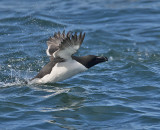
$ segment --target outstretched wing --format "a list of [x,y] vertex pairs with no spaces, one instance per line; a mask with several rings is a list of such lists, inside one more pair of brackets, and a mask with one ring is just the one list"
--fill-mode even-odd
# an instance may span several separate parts
[[70,59],[73,54],[77,52],[77,51],[80,47],[84,39],[85,35],[85,32],[84,34],[80,33],[78,36],[76,32],[73,36],[71,32],[68,32],[66,36],[64,30],[62,34],[59,32],[54,34],[54,36],[50,38],[47,42],[48,47],[47,51],[47,55],[52,56],[55,58],[57,58]]
[[61,43],[59,46],[59,49],[53,53],[53,55],[56,59],[58,57],[65,59],[70,59],[73,54],[77,52],[77,51],[80,47],[84,39],[85,35],[85,32],[82,36],[82,33],[79,34],[79,37],[76,32],[73,36],[71,33],[67,33],[66,37]]
[[58,50],[61,43],[66,37],[65,34],[65,29],[62,34],[60,32],[56,33],[54,33],[54,36],[49,38],[49,40],[47,42],[48,47],[46,51],[46,52],[48,56],[52,56],[53,53]]

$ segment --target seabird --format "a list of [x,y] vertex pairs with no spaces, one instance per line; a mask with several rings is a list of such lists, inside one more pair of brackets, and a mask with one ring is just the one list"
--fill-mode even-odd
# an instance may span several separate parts
[[103,56],[98,56],[90,55],[79,57],[74,55],[80,47],[84,39],[85,35],[85,33],[82,34],[82,31],[78,36],[76,31],[74,34],[72,32],[68,32],[66,35],[64,30],[61,34],[60,32],[54,34],[54,36],[49,38],[49,39],[47,42],[48,47],[46,51],[47,54],[50,58],[50,62],[42,68],[42,69],[31,81],[31,83],[45,84],[46,83],[53,83],[57,82],[62,81],[71,77],[79,73],[87,70],[97,64],[103,62],[108,61],[108,58]]

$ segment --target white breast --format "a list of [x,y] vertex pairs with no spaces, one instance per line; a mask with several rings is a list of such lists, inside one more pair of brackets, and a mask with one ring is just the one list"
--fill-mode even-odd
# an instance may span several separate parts
[[53,68],[50,74],[48,74],[42,78],[40,79],[36,79],[32,82],[37,83],[52,83],[64,80],[73,76],[76,74],[77,74],[86,70],[87,70],[87,68],[78,62],[74,60],[71,59],[65,62],[57,63]]

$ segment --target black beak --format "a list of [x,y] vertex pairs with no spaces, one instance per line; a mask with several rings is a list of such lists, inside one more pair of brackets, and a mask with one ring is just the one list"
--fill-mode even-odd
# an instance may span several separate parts
[[97,56],[96,58],[99,62],[103,62],[108,61],[108,58],[104,56]]

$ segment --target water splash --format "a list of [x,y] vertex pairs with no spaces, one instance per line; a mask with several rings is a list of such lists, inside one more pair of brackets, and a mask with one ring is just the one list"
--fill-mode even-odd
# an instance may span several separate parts
[[5,87],[18,86],[22,86],[27,84],[31,78],[33,74],[33,71],[30,70],[30,68],[25,71],[23,70],[17,70],[12,67],[12,65],[8,65],[9,70],[8,75],[6,78],[5,76],[1,79],[3,79],[0,83],[0,87]]

